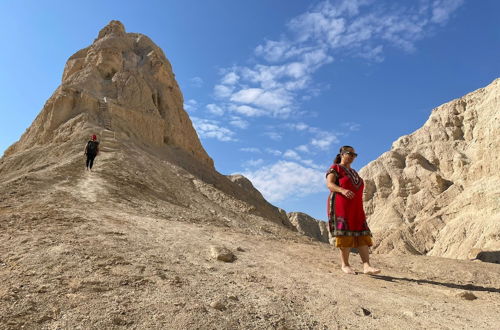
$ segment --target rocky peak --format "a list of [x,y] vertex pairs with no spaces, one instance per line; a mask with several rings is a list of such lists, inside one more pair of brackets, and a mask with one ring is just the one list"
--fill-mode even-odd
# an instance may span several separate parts
[[124,36],[126,34],[124,25],[119,21],[117,20],[112,20],[111,22],[102,29],[100,31],[96,40],[104,37],[109,35]]
[[35,145],[49,143],[54,140],[56,130],[70,120],[80,120],[117,134],[118,138],[129,139],[155,147],[167,145],[180,148],[213,169],[213,161],[204,150],[194,129],[191,120],[183,108],[183,96],[177,83],[170,63],[160,48],[146,36],[138,33],[126,33],[123,24],[118,21],[112,21],[102,29],[93,44],[77,52],[68,59],[64,71],[61,84],[48,101],[33,124],[22,137],[20,141],[7,150],[7,155],[17,151],[31,148]]

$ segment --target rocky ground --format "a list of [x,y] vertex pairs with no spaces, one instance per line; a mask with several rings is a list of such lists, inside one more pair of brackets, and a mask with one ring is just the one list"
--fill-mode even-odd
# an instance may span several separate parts
[[[499,329],[500,324],[500,265],[478,261],[453,260],[435,257],[372,255],[373,264],[383,269],[381,276],[349,275],[340,272],[338,252],[328,244],[318,242],[245,210],[248,206],[171,163],[148,161],[144,153],[139,157],[132,152],[109,151],[98,156],[94,172],[85,172],[81,152],[61,162],[32,164],[30,169],[16,172],[13,164],[8,172],[4,163],[0,196],[0,329],[152,329],[345,329],[349,328],[476,329]],[[236,256],[232,262],[218,261],[213,251],[224,246]],[[166,180],[170,193],[166,194],[154,175],[157,171]],[[150,176],[133,176],[141,171],[142,166],[149,166]],[[353,255],[353,266],[360,271],[361,265],[357,255]],[[187,195],[186,190],[190,184],[193,190]]]

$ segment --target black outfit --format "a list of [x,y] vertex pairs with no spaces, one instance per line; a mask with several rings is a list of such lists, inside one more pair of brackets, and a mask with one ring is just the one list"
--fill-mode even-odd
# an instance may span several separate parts
[[87,143],[86,152],[87,158],[86,163],[86,167],[90,169],[92,169],[93,163],[98,151],[98,148],[99,142],[95,141],[90,141]]

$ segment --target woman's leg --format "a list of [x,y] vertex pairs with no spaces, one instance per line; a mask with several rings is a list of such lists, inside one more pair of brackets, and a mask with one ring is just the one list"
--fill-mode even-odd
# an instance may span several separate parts
[[89,166],[90,170],[92,169],[95,156],[91,157]]
[[341,261],[342,265],[341,267],[342,271],[348,274],[355,274],[354,270],[351,267],[349,263],[349,257],[351,248],[347,247],[340,247],[341,253]]
[[367,274],[376,274],[381,272],[380,270],[371,266],[369,260],[369,247],[365,245],[363,246],[359,246],[358,249],[361,259],[363,263],[364,273]]

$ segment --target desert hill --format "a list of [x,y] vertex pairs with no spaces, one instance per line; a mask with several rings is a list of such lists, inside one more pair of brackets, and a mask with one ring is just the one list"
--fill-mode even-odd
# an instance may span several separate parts
[[382,253],[412,253],[463,259],[481,254],[482,258],[500,263],[500,82],[498,78],[487,86],[436,108],[422,128],[395,141],[390,150],[363,168],[360,173],[365,180],[365,207],[371,229],[380,237],[375,251]]
[[[379,328],[460,328],[467,327],[491,329],[500,327],[500,264],[422,256],[373,255],[373,263],[384,270],[382,276],[348,275],[339,272],[338,256],[331,246],[298,233],[285,212],[268,203],[243,176],[225,176],[217,172],[201,144],[182,105],[182,98],[169,63],[161,50],[144,35],[126,32],[121,22],[113,21],[102,30],[92,45],[78,52],[67,61],[62,83],[20,140],[9,149],[0,161],[0,329],[49,329],[72,328],[99,329],[330,329],[368,327]],[[94,132],[100,137],[101,149],[92,172],[85,171],[83,149],[88,138]],[[305,227],[315,223],[298,213],[295,221]],[[360,269],[359,258],[353,256],[353,267]]]

